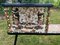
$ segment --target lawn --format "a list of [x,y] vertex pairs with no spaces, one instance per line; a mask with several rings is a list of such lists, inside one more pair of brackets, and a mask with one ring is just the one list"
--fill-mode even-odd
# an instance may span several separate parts
[[[60,36],[58,35],[19,35],[18,38],[17,45],[60,45]],[[13,45],[14,41],[14,36],[12,35],[8,35],[7,32],[7,27],[6,20],[0,20],[0,45]],[[50,23],[56,24],[60,24],[60,10],[58,9],[52,9],[51,12],[50,19]]]
[[60,24],[60,9],[51,9],[50,13],[51,11],[50,16],[50,23],[55,24]]

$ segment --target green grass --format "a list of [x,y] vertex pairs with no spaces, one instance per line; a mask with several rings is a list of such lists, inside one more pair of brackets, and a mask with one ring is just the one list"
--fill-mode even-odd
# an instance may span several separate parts
[[[18,38],[17,45],[60,45],[60,36],[56,35],[19,35]],[[14,41],[14,36],[12,35],[8,35],[7,32],[7,27],[6,20],[0,20],[0,45],[13,45]],[[52,14],[50,18],[51,18],[50,23],[59,24],[60,24],[60,11],[58,10],[59,11],[53,10],[52,9],[51,14]]]
[[60,24],[60,9],[53,9],[50,14],[50,23],[56,24]]

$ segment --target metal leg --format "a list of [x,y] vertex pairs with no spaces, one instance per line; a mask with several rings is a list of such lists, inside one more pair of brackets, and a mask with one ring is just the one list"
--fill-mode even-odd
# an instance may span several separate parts
[[17,41],[17,39],[18,35],[15,35],[14,45],[16,45]]

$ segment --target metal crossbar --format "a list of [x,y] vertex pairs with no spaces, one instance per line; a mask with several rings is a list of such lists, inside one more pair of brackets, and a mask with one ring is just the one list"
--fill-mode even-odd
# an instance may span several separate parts
[[5,3],[0,4],[4,7],[53,7],[53,5],[51,4],[43,4],[35,3],[37,4],[33,3],[16,3],[18,4],[15,3],[11,4]]

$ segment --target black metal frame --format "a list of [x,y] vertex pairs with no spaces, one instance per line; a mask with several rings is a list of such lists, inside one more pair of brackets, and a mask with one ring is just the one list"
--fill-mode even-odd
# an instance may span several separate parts
[[51,4],[43,4],[35,3],[37,4],[33,3],[15,3],[9,4],[11,3],[7,4],[9,3],[2,3],[1,5],[4,7],[53,7],[53,5]]
[[[37,3],[35,4],[35,3],[24,3],[22,4],[22,3],[14,3],[14,4],[3,3],[1,4],[3,7],[47,7],[47,8],[53,7],[53,5],[52,4],[38,4]],[[15,33],[10,33],[10,32],[8,32],[9,35],[15,35],[14,45],[16,45],[17,42],[17,37],[18,37],[18,35],[50,35],[54,33],[16,33],[16,32]],[[48,16],[47,17],[49,17],[49,12],[48,12]],[[47,22],[47,25],[48,25],[48,22]],[[48,9],[48,11],[50,10]],[[47,31],[47,29],[46,30]],[[48,20],[47,20],[48,21]],[[47,28],[48,28],[48,27]]]
[[10,35],[60,35],[60,33],[14,33],[6,32]]

